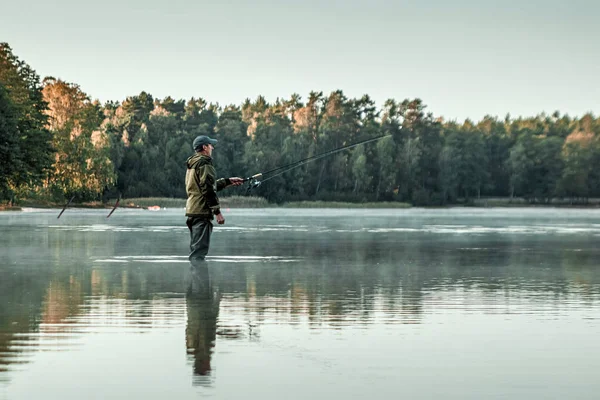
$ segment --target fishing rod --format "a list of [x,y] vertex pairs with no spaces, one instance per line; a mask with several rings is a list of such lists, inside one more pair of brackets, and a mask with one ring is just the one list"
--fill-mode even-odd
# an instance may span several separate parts
[[[74,200],[75,196],[72,196],[69,201],[65,204],[63,208],[57,217],[57,219],[59,219],[67,208],[72,202]],[[119,194],[118,198],[114,206],[106,218],[108,218],[111,216],[118,206],[121,199],[121,195]]]
[[66,209],[71,203],[74,200],[75,196],[72,196],[68,202],[65,205],[62,210],[59,214],[57,218],[58,219],[59,219]]
[[[304,159],[271,169],[267,171],[258,173],[250,177],[244,178],[244,182],[249,182],[247,193],[252,189],[258,187],[263,183],[284,173],[313,161],[329,156],[341,151],[345,150],[364,144],[393,136],[390,134],[374,137],[376,138],[367,139],[327,151]],[[271,174],[277,172],[276,174],[271,175],[264,179],[258,180],[265,175]]]
[[121,199],[121,195],[119,194],[118,198],[114,206],[110,212],[107,216],[106,218],[109,218],[117,208]]

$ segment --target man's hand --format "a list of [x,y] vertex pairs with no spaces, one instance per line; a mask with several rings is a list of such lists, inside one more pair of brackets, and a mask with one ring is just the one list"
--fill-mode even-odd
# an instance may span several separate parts
[[237,177],[230,177],[229,180],[232,186],[238,186],[243,184],[244,182],[245,181],[241,178]]
[[220,214],[216,215],[216,219],[218,224],[223,225],[225,223],[225,219],[222,213],[218,213]]

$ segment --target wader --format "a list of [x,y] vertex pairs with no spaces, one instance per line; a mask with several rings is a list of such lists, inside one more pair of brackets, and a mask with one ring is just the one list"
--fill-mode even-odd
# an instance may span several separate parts
[[190,250],[189,261],[197,261],[204,260],[208,253],[210,242],[210,237],[213,229],[213,225],[209,217],[188,217],[186,223],[190,231]]

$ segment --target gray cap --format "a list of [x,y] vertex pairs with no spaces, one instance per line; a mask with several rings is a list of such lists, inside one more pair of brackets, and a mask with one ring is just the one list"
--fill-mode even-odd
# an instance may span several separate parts
[[194,150],[196,150],[200,149],[202,145],[212,144],[213,146],[217,144],[217,140],[211,138],[207,136],[202,135],[196,137],[193,142],[193,146]]

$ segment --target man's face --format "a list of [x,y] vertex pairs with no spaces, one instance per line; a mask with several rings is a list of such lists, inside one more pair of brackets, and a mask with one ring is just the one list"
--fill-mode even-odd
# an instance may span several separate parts
[[204,149],[203,153],[209,156],[212,156],[212,151],[214,150],[214,146],[211,144],[206,144],[208,145],[204,145]]

